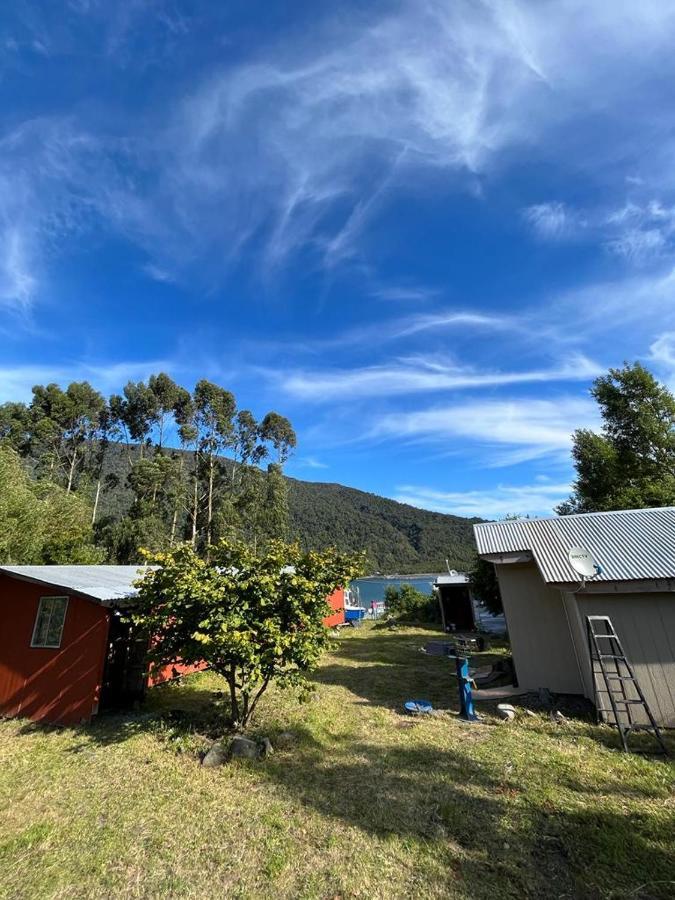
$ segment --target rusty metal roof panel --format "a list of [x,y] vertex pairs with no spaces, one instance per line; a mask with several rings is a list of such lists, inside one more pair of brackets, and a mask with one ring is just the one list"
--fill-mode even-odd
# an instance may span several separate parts
[[526,519],[473,525],[479,554],[487,556],[530,551],[534,557],[545,581],[551,583],[577,583],[580,579],[568,563],[568,551],[575,546],[586,547],[603,572],[592,580],[604,582],[675,578],[675,507],[661,508],[580,514],[542,519]]

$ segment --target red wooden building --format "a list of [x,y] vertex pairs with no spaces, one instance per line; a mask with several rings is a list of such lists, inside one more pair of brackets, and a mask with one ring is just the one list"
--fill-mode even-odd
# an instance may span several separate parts
[[[169,666],[148,678],[146,670],[146,644],[135,637],[132,626],[121,618],[120,609],[129,605],[135,593],[133,583],[139,576],[138,566],[0,566],[0,716],[17,716],[58,724],[75,724],[88,721],[100,710],[124,705],[141,696],[148,684],[157,684],[196,668]],[[323,621],[332,627],[344,621],[344,591],[337,591],[327,599],[334,612]]]

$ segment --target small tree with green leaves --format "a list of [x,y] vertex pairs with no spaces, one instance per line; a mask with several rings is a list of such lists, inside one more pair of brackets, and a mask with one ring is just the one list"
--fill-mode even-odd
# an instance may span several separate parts
[[224,540],[213,546],[209,561],[200,558],[188,543],[169,552],[146,556],[149,562],[159,567],[148,571],[139,583],[139,597],[131,618],[151,637],[150,662],[159,665],[206,663],[211,669],[224,677],[229,687],[232,727],[243,729],[248,725],[259,701],[272,681],[285,685],[306,686],[305,677],[329,644],[329,634],[322,621],[330,611],[326,597],[360,573],[361,560],[331,549],[320,552],[303,552],[297,544],[271,543],[263,555],[257,555],[246,544]]
[[429,622],[436,622],[440,620],[440,614],[436,597],[432,595],[424,594],[412,585],[403,582],[400,587],[388,586],[385,591],[385,604],[387,612],[397,617],[400,621],[424,623]]

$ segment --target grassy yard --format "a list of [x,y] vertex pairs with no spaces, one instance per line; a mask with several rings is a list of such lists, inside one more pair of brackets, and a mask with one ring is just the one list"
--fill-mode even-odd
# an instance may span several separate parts
[[431,633],[414,627],[391,633],[366,627],[344,634],[317,674],[318,693],[305,705],[281,690],[272,692],[261,707],[254,731],[275,741],[281,731],[292,731],[293,742],[264,761],[232,763],[216,771],[199,768],[198,758],[215,726],[209,712],[221,683],[213,674],[194,676],[183,685],[155,689],[143,711],[123,717],[102,717],[91,728],[47,729],[16,721],[0,721],[0,897],[295,897],[318,898],[472,897],[669,898],[675,896],[674,762],[621,754],[613,730],[581,721],[557,726],[541,713],[504,724],[488,714],[480,725],[468,725],[451,714],[415,720],[401,715],[402,700],[421,695],[443,709],[456,709],[456,687],[447,662],[418,652]]

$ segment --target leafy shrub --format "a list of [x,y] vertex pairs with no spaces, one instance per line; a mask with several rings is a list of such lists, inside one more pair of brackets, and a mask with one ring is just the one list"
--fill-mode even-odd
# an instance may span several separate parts
[[399,587],[390,586],[385,589],[385,604],[388,613],[397,617],[400,621],[425,623],[430,622],[440,622],[440,616],[437,598],[435,595],[428,596],[409,584],[403,584]]

